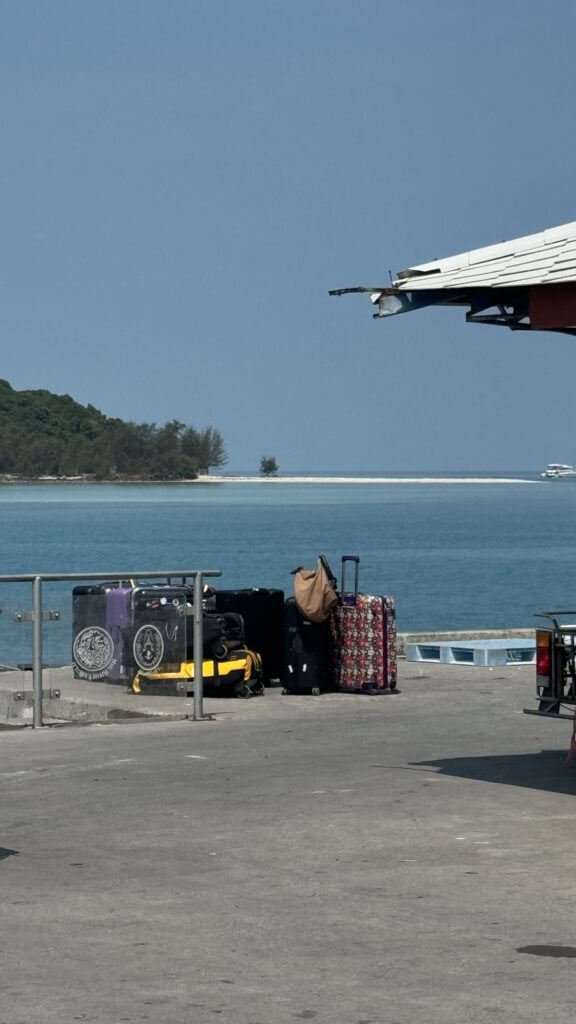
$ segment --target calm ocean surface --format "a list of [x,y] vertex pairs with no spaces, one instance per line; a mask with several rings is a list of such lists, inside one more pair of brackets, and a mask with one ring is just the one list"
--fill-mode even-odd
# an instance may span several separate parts
[[[339,573],[341,553],[361,556],[361,590],[396,597],[399,628],[404,631],[534,626],[533,612],[545,608],[576,608],[576,483],[478,484],[289,484],[259,482],[180,485],[3,485],[0,489],[0,572],[4,574],[211,568],[222,569],[221,587],[280,587],[291,593],[291,570],[299,564],[312,565],[321,551]],[[7,664],[30,659],[30,625],[14,625],[11,613],[31,606],[30,588],[0,586],[0,661]],[[63,618],[45,628],[45,658],[70,657],[71,585],[45,585],[45,604],[60,609]]]

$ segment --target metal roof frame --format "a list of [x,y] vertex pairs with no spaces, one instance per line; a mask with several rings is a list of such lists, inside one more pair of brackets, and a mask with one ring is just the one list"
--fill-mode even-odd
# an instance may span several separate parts
[[[379,307],[374,318],[381,318],[435,305],[469,306],[466,322],[504,326],[516,331],[535,329],[530,315],[535,289],[542,295],[542,289],[554,284],[568,299],[568,307],[559,318],[553,315],[549,318],[550,326],[538,324],[538,328],[576,335],[576,221],[537,233],[408,268],[397,273],[387,286],[357,286],[330,290],[330,295],[368,293],[373,304]],[[545,305],[554,306],[554,294],[548,291],[544,300]]]

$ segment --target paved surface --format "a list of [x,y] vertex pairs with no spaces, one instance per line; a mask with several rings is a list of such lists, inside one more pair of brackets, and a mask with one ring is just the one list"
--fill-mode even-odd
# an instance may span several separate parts
[[[135,694],[124,685],[74,679],[71,667],[43,670],[43,690],[46,695],[58,690],[60,697],[47,696],[44,702],[44,714],[46,718],[81,723],[104,722],[135,718],[149,718],[171,720],[193,717],[193,697],[162,696],[162,684],[156,684],[156,693]],[[33,716],[32,699],[32,671],[5,671],[0,674],[0,721],[7,725],[31,725]],[[207,716],[226,714],[243,701],[218,698],[206,698],[204,709]],[[25,692],[26,700],[18,699]]]
[[263,699],[230,702],[214,722],[139,722],[3,732],[0,738],[0,876],[2,881],[0,1024],[145,1021],[155,1024],[283,1024],[307,1019],[322,1024],[536,1024],[574,1020],[576,932],[573,914],[576,768],[563,767],[571,724],[521,716],[522,707],[533,702],[533,668],[469,669],[401,664],[401,695],[371,698],[331,695],[316,699],[269,694]]
[[[124,687],[105,683],[92,683],[74,679],[71,668],[45,668],[43,676],[43,688],[46,695],[44,706],[45,717],[77,722],[101,722],[133,717],[155,717],[169,719],[193,716],[193,701],[179,698],[162,699],[158,683],[156,695],[143,694],[136,697]],[[33,715],[32,685],[31,665],[27,671],[0,671],[0,726],[31,724]],[[464,640],[527,637],[534,639],[534,629],[491,630],[444,633],[398,634],[399,654],[404,653],[406,643],[419,643]],[[221,714],[223,705],[222,700],[208,701],[205,709],[207,714]],[[62,695],[57,698],[52,694],[55,689]]]

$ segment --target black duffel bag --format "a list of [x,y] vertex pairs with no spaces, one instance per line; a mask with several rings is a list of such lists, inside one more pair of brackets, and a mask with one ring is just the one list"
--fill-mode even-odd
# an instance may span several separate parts
[[[227,658],[234,649],[243,647],[245,642],[244,623],[242,616],[236,613],[221,613],[203,612],[203,657],[221,660]],[[185,612],[187,619],[187,634],[186,638],[187,656],[190,661],[194,658],[193,606],[186,606]]]

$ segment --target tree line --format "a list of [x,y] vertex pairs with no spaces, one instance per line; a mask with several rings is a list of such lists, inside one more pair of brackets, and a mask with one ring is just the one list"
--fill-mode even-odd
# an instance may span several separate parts
[[199,474],[224,465],[228,461],[225,446],[219,430],[212,426],[200,429],[173,419],[162,426],[151,423],[136,423],[106,416],[91,405],[83,406],[67,395],[59,396],[47,391],[15,391],[7,381],[0,380],[0,474],[33,478],[41,476],[71,477],[78,476],[100,480],[124,478],[158,480],[194,478]]

